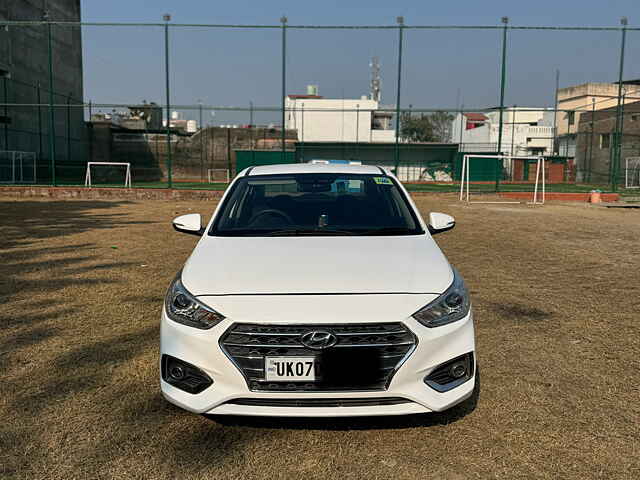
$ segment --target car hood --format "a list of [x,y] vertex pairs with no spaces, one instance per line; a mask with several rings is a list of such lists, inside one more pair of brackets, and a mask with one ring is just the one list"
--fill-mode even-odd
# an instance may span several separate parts
[[183,269],[182,282],[193,295],[310,294],[443,293],[453,281],[453,272],[448,262],[432,238],[427,235],[412,236],[386,236],[364,237],[357,236],[313,237],[224,237],[205,236],[201,239]]

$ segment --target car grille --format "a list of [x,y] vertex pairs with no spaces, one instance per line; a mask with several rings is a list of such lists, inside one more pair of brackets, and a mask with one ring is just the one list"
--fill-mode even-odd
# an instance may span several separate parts
[[[355,391],[386,390],[395,372],[416,346],[416,337],[401,323],[378,323],[374,324],[324,325],[283,325],[233,324],[220,339],[221,348],[243,374],[251,391],[274,391],[287,392],[310,391]],[[265,382],[264,364],[266,356],[312,356],[316,358],[316,382]],[[322,350],[313,350],[302,344],[300,338],[304,333],[320,330],[332,333],[337,337],[337,343],[332,347]]]
[[324,398],[302,399],[298,398],[292,399],[267,399],[245,398],[237,399],[226,402],[230,404],[248,406],[283,407],[359,407],[382,406],[396,405],[412,403],[410,400],[398,397],[385,397],[383,398],[346,398],[342,399],[336,398]]

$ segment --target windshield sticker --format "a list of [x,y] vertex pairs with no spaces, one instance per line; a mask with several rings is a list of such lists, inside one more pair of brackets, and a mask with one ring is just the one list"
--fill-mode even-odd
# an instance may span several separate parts
[[386,177],[374,177],[374,180],[376,184],[385,185],[391,185],[393,184],[390,178]]

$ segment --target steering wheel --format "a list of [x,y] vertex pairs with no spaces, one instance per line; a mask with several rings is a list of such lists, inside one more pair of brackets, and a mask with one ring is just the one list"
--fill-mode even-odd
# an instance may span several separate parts
[[248,225],[253,225],[260,217],[268,215],[272,215],[280,217],[290,224],[294,223],[291,217],[286,213],[280,210],[276,209],[265,209],[252,216],[248,221]]

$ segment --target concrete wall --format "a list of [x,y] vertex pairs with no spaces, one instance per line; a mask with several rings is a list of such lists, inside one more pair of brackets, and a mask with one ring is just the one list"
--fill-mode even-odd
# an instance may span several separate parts
[[338,142],[395,142],[395,130],[372,130],[372,112],[380,108],[377,101],[365,99],[356,100],[350,99],[296,98],[286,97],[285,106],[288,110],[285,119],[286,128],[298,130],[298,141],[313,142],[323,141]]
[[[75,27],[52,26],[53,85],[49,85],[48,62],[48,38],[46,25],[14,26],[0,30],[0,69],[8,73],[9,78],[0,78],[0,87],[6,82],[6,102],[11,103],[38,103],[38,83],[40,87],[40,102],[49,104],[49,89],[55,91],[54,103],[66,105],[70,95],[72,104],[83,102],[82,50],[81,30]],[[19,150],[36,152],[42,166],[39,170],[39,177],[48,176],[50,119],[48,107],[11,107],[6,114],[12,119],[9,125],[0,125],[0,150]],[[51,21],[80,21],[80,0],[1,0],[0,5],[0,20],[43,20],[46,5]],[[55,108],[56,161],[86,159],[86,131],[83,119],[84,115],[83,108]],[[5,100],[4,89],[0,88],[0,102]],[[71,136],[71,142],[66,141]]]

